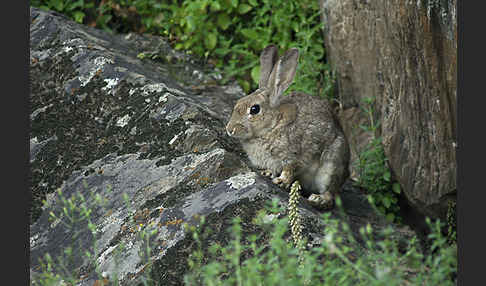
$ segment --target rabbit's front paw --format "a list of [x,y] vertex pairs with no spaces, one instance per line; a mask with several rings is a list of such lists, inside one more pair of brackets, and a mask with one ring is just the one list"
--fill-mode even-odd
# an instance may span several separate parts
[[281,176],[273,178],[272,182],[280,187],[284,188],[285,189],[289,189],[291,184],[293,183],[293,178],[291,175],[291,173],[285,170],[279,175]]
[[280,187],[284,188],[285,189],[289,189],[291,182],[289,181],[285,178],[282,178],[281,176],[273,179],[272,182]]
[[310,204],[316,208],[320,209],[321,210],[328,210],[333,208],[334,204],[334,199],[333,195],[329,192],[325,192],[324,194],[311,194],[307,199]]
[[294,180],[294,166],[291,164],[285,166],[280,174],[280,176],[273,178],[272,182],[280,187],[281,187],[288,190],[293,182]]

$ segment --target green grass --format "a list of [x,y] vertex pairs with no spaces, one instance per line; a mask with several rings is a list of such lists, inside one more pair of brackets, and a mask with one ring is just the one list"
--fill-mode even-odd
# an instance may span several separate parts
[[[391,228],[378,232],[368,225],[359,230],[361,242],[356,239],[348,225],[342,221],[330,218],[330,213],[325,213],[322,217],[325,227],[322,233],[323,240],[316,246],[298,247],[307,244],[305,237],[297,246],[289,228],[289,217],[280,215],[287,212],[274,200],[251,221],[244,224],[238,216],[234,218],[232,226],[228,230],[230,241],[212,241],[210,246],[205,239],[212,233],[211,225],[202,217],[198,226],[185,225],[186,235],[192,238],[194,247],[187,261],[178,261],[187,264],[189,270],[184,277],[184,285],[443,285],[453,285],[457,270],[457,248],[455,243],[449,243],[447,238],[442,235],[440,222],[427,221],[431,229],[429,240],[430,249],[424,255],[416,238],[406,241],[406,247],[393,232]],[[115,271],[108,276],[102,274],[97,261],[99,255],[96,251],[98,242],[97,227],[92,223],[93,209],[103,207],[105,199],[99,194],[93,194],[92,198],[85,199],[79,192],[66,199],[60,190],[56,197],[56,209],[50,213],[50,223],[55,224],[62,224],[73,233],[72,245],[66,248],[56,257],[51,257],[49,253],[44,254],[38,276],[33,278],[32,285],[55,286],[62,281],[68,285],[75,285],[81,281],[79,270],[72,270],[69,263],[76,258],[83,258],[89,267],[83,271],[95,271],[99,282],[104,281],[119,285],[117,272],[118,268],[115,255]],[[137,227],[137,237],[144,242],[139,254],[142,262],[147,265],[140,281],[144,285],[156,285],[156,281],[150,278],[150,268],[154,261],[150,258],[153,251],[149,238],[158,234],[148,226],[138,225],[134,220],[133,225]],[[92,233],[91,248],[78,248],[77,234],[86,230]],[[262,230],[258,234],[246,235],[243,228],[250,223]],[[121,242],[114,253],[121,253],[125,248]],[[337,198],[336,207],[342,211],[342,203]]]
[[[198,242],[199,248],[189,257],[190,272],[185,275],[185,285],[322,285],[453,285],[457,267],[457,249],[455,245],[450,246],[440,232],[440,222],[427,221],[432,230],[430,237],[432,244],[429,255],[424,255],[419,249],[417,238],[408,241],[406,247],[400,247],[390,228],[383,230],[381,241],[373,237],[373,230],[370,225],[360,229],[362,244],[358,243],[347,224],[330,218],[329,213],[322,215],[326,225],[322,245],[310,248],[301,253],[288,234],[288,217],[270,220],[266,219],[268,212],[262,212],[254,222],[270,233],[267,243],[262,243],[261,237],[256,235],[244,239],[240,220],[235,218],[233,225],[228,231],[233,239],[226,245],[213,244],[210,248]],[[191,231],[196,241],[200,241],[207,235],[199,229],[210,231],[210,227],[197,229],[193,227]]]

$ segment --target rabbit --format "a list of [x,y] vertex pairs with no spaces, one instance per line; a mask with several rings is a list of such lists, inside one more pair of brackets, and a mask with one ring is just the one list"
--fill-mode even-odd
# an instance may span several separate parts
[[263,50],[260,56],[260,75],[258,89],[252,93],[238,100],[235,105],[230,119],[226,126],[226,131],[228,135],[239,140],[251,163],[257,168],[262,170],[262,174],[271,178],[272,182],[284,188],[288,189],[295,180],[299,180],[304,196],[308,196],[307,201],[316,208],[325,210],[330,209],[334,206],[334,198],[349,175],[348,167],[350,154],[348,145],[341,127],[335,118],[329,101],[300,92],[294,92],[284,96],[285,92],[293,81],[298,63],[299,51],[295,48],[290,49],[278,59],[278,48],[274,45],[270,45]]

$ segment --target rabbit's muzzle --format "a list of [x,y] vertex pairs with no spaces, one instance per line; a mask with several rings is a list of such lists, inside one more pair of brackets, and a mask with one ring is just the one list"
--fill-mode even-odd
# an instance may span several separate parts
[[233,137],[239,138],[241,137],[245,137],[246,132],[247,134],[246,129],[242,124],[231,124],[231,122],[226,125],[226,131],[228,135],[228,136]]

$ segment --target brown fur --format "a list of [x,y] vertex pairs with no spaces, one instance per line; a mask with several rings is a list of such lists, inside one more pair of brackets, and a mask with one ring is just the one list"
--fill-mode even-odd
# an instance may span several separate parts
[[[264,170],[264,174],[271,176],[274,183],[287,187],[297,179],[301,182],[304,190],[317,195],[312,195],[309,199],[314,205],[327,208],[330,204],[329,200],[337,193],[348,175],[349,149],[342,131],[338,123],[335,119],[328,101],[304,93],[294,92],[286,96],[282,95],[293,79],[297,65],[298,55],[297,49],[290,49],[275,63],[277,50],[275,46],[269,46],[262,51],[261,59],[262,70],[259,89],[236,102],[232,116],[226,127],[228,135],[239,138],[251,162],[257,167]],[[250,114],[250,108],[256,104],[261,108],[258,114]]]

